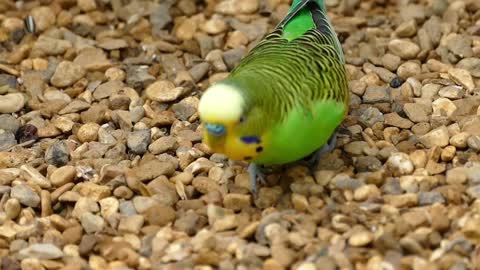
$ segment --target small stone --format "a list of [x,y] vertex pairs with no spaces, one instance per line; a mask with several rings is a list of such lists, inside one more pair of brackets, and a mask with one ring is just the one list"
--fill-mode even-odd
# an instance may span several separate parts
[[369,106],[360,116],[359,118],[359,122],[364,125],[368,127],[372,127],[375,123],[382,122],[384,121],[384,116],[380,110],[378,108]]
[[144,212],[142,214],[145,218],[146,223],[150,224],[151,225],[164,226],[168,224],[169,223],[174,221],[176,217],[176,213],[174,209],[169,206],[165,206],[160,205],[152,207],[149,208]]
[[11,115],[9,114],[1,114],[0,117],[0,129],[1,129],[7,132],[10,132],[15,134],[20,127],[21,124],[19,120]]
[[18,199],[14,198],[10,198],[5,202],[4,209],[6,216],[8,219],[12,219],[13,220],[17,218],[22,208]]
[[457,167],[451,169],[446,172],[446,181],[448,184],[455,185],[461,185],[467,182],[468,178],[468,172],[466,168],[462,167]]
[[456,86],[457,85],[453,85],[451,86],[447,86],[440,89],[438,93],[439,95],[439,96],[450,99],[458,99],[463,98],[463,97],[465,94],[465,92],[462,87]]
[[464,69],[470,72],[471,75],[475,77],[480,77],[480,58],[475,58],[471,57],[473,58],[465,58],[459,61],[456,67],[462,69]]
[[371,184],[369,185],[365,185],[361,186],[354,191],[354,199],[358,201],[364,201],[368,199],[375,198],[377,198],[381,196],[381,193],[377,186]]
[[26,100],[23,94],[19,93],[12,93],[4,95],[0,95],[0,113],[12,113],[20,111],[23,108],[25,104]]
[[0,151],[4,151],[8,149],[17,144],[17,142],[13,133],[9,132],[3,132],[5,133],[0,133]]
[[58,167],[66,165],[69,161],[70,159],[70,155],[69,150],[65,141],[57,141],[50,146],[45,153],[45,161],[48,163]]
[[420,47],[416,44],[410,41],[406,40],[395,39],[391,41],[390,41],[388,45],[389,50],[395,55],[399,56],[403,59],[411,59],[415,58],[420,51]]
[[146,90],[146,94],[149,99],[161,102],[169,102],[174,101],[178,98],[185,93],[185,89],[182,87],[176,87],[173,83],[169,81],[164,80],[162,81],[158,81],[148,86]]
[[97,7],[95,0],[77,0],[77,3],[81,10],[85,12],[89,12],[95,10]]
[[214,35],[219,34],[227,30],[227,24],[222,20],[217,18],[213,18],[209,20],[208,20],[199,27],[205,32],[209,34]]
[[388,125],[405,129],[408,129],[412,127],[414,125],[413,124],[410,120],[403,118],[400,116],[395,112],[394,113],[390,113],[385,115],[385,124]]
[[56,18],[55,14],[56,14],[50,7],[46,6],[38,6],[31,11],[31,14],[34,19],[37,31],[43,32],[55,24]]
[[199,177],[195,177],[192,182],[193,187],[198,191],[203,194],[206,194],[213,191],[218,190],[219,190],[219,186],[218,185],[214,180],[207,177],[201,176],[197,176]]
[[359,231],[361,232],[356,232],[352,234],[348,240],[348,243],[352,246],[358,247],[363,246],[365,246],[369,244],[374,240],[374,236],[371,232],[367,231]]
[[142,227],[144,223],[144,217],[141,215],[131,215],[133,216],[129,216],[121,218],[119,223],[118,230],[122,232],[127,233],[139,234],[140,230]]
[[291,197],[292,204],[296,211],[301,212],[305,212],[310,207],[309,204],[307,197],[303,195],[295,193],[293,193]]
[[445,199],[441,193],[436,191],[432,191],[430,192],[420,192],[419,195],[419,204],[420,206],[431,205],[437,203],[445,203]]
[[111,195],[111,190],[109,186],[103,185],[99,185],[92,182],[81,182],[76,185],[73,189],[73,191],[78,192],[81,196],[86,197],[87,197],[94,200],[94,201],[98,201],[107,197]]
[[22,165],[20,168],[22,172],[22,176],[28,181],[30,181],[42,188],[49,188],[51,187],[51,183],[47,180],[45,176],[44,176],[36,169],[29,165]]
[[413,207],[417,205],[418,203],[418,194],[410,193],[406,193],[408,194],[394,195],[386,195],[384,196],[384,200],[389,204],[393,206],[398,208],[409,207]]
[[395,34],[396,33],[398,37],[403,38],[411,37],[415,35],[417,31],[416,24],[415,20],[410,20],[400,24],[395,30]]
[[88,123],[83,125],[79,128],[77,132],[77,136],[80,142],[87,142],[96,141],[98,137],[98,132],[100,128],[100,126],[96,123]]
[[448,130],[446,126],[442,126],[440,127],[435,129],[431,131],[424,135],[420,136],[419,140],[425,147],[430,148],[435,147],[433,146],[443,147],[447,146],[449,142],[449,135]]
[[425,109],[421,104],[411,103],[406,103],[403,108],[405,113],[411,121],[412,121],[416,123],[429,121],[429,118]]
[[85,70],[79,65],[69,61],[62,61],[57,67],[50,81],[55,87],[66,87],[72,85],[80,79],[85,76]]
[[451,145],[456,147],[462,149],[467,147],[467,141],[470,136],[470,134],[466,132],[461,132],[457,134],[456,134],[451,137],[449,141]]
[[134,131],[128,134],[127,139],[127,145],[130,150],[135,154],[141,155],[145,153],[147,150],[147,148],[151,141],[151,130],[149,129],[142,129],[144,130],[140,130]]
[[164,136],[166,137],[161,137],[152,143],[148,148],[148,150],[152,153],[156,155],[159,154],[172,150],[176,149],[178,145],[177,140],[175,137],[171,136]]
[[19,251],[19,256],[22,258],[34,258],[42,260],[51,260],[58,259],[64,256],[64,253],[58,247],[53,244],[49,243],[36,243],[38,244],[33,244],[28,247],[23,249]]
[[228,68],[228,70],[232,70],[240,61],[245,55],[246,53],[246,51],[244,47],[238,47],[224,52],[223,57],[224,62]]
[[419,63],[412,61],[407,61],[399,66],[397,72],[397,73],[399,77],[407,79],[407,78],[415,76],[421,73],[421,67]]
[[386,163],[387,168],[392,172],[394,176],[398,176],[410,174],[414,171],[414,166],[408,155],[404,153],[393,153],[389,158]]
[[[112,66],[112,63],[108,59],[105,54],[103,50],[96,48],[86,48],[81,51],[79,55],[77,55],[73,61],[73,63],[79,66],[88,71],[102,71]],[[79,0],[82,1],[94,1],[92,0]]]
[[465,87],[468,91],[472,91],[475,87],[475,84],[471,75],[468,70],[457,68],[452,68],[448,70],[448,73],[451,79],[456,83]]
[[388,53],[382,57],[382,63],[384,67],[391,71],[396,71],[396,70],[401,63],[401,59],[399,56]]
[[84,212],[86,213],[81,214],[80,219],[82,226],[86,232],[90,234],[93,233],[100,232],[104,229],[105,223],[104,219],[101,217],[96,215],[89,212]]
[[32,50],[36,52],[41,55],[53,56],[60,55],[64,54],[68,49],[72,48],[72,44],[70,41],[66,40],[58,39],[50,37],[44,36],[40,36],[36,42],[34,44]]
[[32,189],[28,186],[24,184],[19,184],[12,187],[11,192],[11,197],[17,199],[21,204],[32,207],[36,207],[39,205],[40,201],[40,196]]
[[71,182],[75,179],[76,173],[76,168],[73,166],[64,166],[55,170],[50,176],[50,181],[54,186],[59,187]]
[[368,86],[363,96],[363,103],[368,103],[389,102],[390,98],[388,93],[386,87],[376,86]]
[[230,194],[226,194],[223,200],[223,204],[225,208],[231,209],[235,211],[238,211],[242,209],[246,208],[251,205],[251,195],[241,194],[236,194],[232,193]]
[[173,174],[175,170],[175,166],[170,162],[162,161],[155,159],[150,161],[146,162],[135,168],[134,167],[134,171],[139,180],[142,181],[150,180],[162,175],[164,175],[169,176]]
[[432,116],[443,116],[450,117],[457,109],[456,105],[449,99],[445,98],[437,98],[432,104],[433,112]]
[[441,160],[447,162],[452,161],[455,156],[456,152],[456,148],[454,146],[448,145],[450,146],[446,146],[442,151],[441,156]]
[[478,135],[472,135],[474,136],[470,136],[467,140],[467,144],[469,148],[475,151],[480,151],[480,136]]

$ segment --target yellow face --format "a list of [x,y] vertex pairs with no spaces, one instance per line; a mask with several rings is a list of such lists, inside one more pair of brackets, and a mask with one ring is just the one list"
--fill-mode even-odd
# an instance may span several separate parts
[[203,140],[214,152],[223,154],[234,160],[240,160],[253,161],[262,152],[261,139],[253,136],[244,136],[239,134],[239,127],[242,123],[241,120],[243,116],[244,100],[237,90],[231,86],[219,83],[209,88],[202,97],[199,104],[199,116],[203,123]]
[[[251,161],[256,159],[263,150],[263,148],[259,145],[261,140],[253,137],[243,137],[236,133],[237,123],[213,124],[206,122],[203,125],[203,140],[214,152],[224,154],[233,160],[240,160]],[[218,133],[222,129],[223,134]]]

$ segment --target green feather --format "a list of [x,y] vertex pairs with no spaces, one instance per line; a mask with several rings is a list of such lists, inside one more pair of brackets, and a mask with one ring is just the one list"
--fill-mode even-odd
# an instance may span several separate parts
[[277,27],[277,29],[283,29],[282,37],[290,41],[300,37],[310,30],[315,29],[319,30],[324,35],[331,39],[331,45],[333,45],[343,62],[345,62],[341,46],[333,27],[327,18],[324,0],[294,0],[290,9],[287,15]]

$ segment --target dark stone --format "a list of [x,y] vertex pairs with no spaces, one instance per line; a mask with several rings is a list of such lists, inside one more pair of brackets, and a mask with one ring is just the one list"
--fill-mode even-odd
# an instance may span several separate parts
[[18,143],[21,143],[32,140],[37,140],[38,138],[37,133],[37,129],[34,125],[28,124],[26,124],[18,129],[15,134],[15,138],[17,139]]
[[399,77],[397,77],[393,78],[390,82],[390,86],[393,88],[397,88],[401,86],[405,81],[405,80]]
[[68,147],[64,141],[58,141],[50,146],[47,150],[45,154],[45,159],[48,163],[56,166],[59,167],[66,165],[69,161],[70,159]]

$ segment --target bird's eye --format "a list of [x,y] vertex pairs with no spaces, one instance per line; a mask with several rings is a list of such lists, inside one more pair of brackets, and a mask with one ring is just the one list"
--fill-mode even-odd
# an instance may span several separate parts
[[240,117],[239,122],[240,123],[244,123],[245,121],[245,116],[241,116],[243,117]]
[[225,126],[217,124],[214,124],[206,123],[205,126],[209,133],[210,133],[215,136],[221,136],[225,134],[226,130]]

